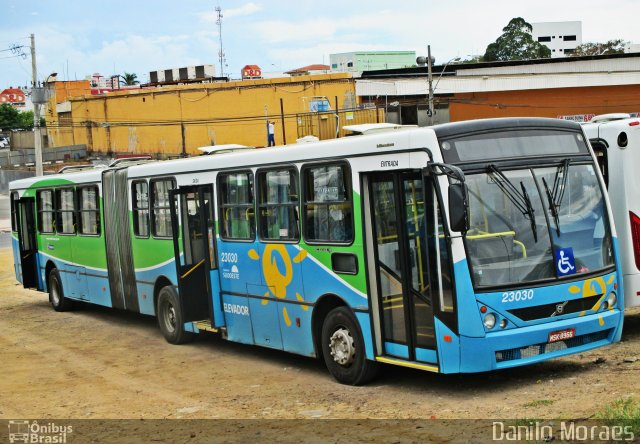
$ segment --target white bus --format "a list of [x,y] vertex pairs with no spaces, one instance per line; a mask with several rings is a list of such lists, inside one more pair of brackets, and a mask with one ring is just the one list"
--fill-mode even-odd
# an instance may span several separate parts
[[583,129],[595,152],[607,187],[618,236],[624,281],[625,305],[629,307],[640,305],[640,177],[637,170],[640,165],[640,119],[624,113],[595,116],[591,122],[583,125]]

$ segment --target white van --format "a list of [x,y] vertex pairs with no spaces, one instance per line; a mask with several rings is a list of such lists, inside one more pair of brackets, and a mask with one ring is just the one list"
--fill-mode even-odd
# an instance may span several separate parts
[[629,114],[617,113],[603,115],[594,117],[591,122],[583,125],[584,131],[592,146],[600,165],[608,192],[618,236],[624,279],[625,307],[640,306],[640,117],[633,117]]

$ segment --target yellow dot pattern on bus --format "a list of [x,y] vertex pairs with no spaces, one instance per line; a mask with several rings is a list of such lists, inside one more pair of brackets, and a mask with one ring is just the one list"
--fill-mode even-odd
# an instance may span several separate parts
[[[269,301],[269,297],[272,295],[279,299],[285,299],[287,295],[287,288],[291,283],[293,279],[293,271],[292,260],[284,244],[269,244],[265,246],[262,258],[259,255],[253,248],[248,253],[249,258],[253,260],[261,260],[262,270],[266,284],[269,290],[264,295],[265,299],[262,300],[262,305],[267,305]],[[293,259],[293,263],[301,263],[307,256],[307,250],[301,250]],[[292,323],[286,307],[284,307],[282,313],[285,324],[289,327]],[[284,275],[278,265],[278,255],[284,266]],[[296,292],[295,294],[297,301],[304,302],[303,296]],[[308,310],[308,305],[302,305],[303,310]]]

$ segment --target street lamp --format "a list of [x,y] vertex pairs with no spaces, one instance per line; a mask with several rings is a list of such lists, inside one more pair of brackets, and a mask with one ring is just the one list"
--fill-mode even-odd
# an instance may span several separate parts
[[42,86],[34,81],[34,84],[31,91],[31,100],[34,105],[34,146],[36,170],[36,176],[43,176],[42,144],[42,140],[40,122],[40,106],[48,102],[51,96],[51,91],[47,86],[50,78],[57,76],[57,73],[51,73],[45,80],[42,85]]
[[[432,125],[433,123],[433,115],[435,114],[434,105],[434,92],[446,69],[449,64],[461,60],[461,57],[455,57],[446,62],[441,71],[436,81],[435,85],[433,84],[432,59],[431,54],[430,45],[427,46],[428,53],[426,62],[428,67],[428,108],[429,124]],[[420,64],[425,63],[424,57],[418,57],[416,61]]]

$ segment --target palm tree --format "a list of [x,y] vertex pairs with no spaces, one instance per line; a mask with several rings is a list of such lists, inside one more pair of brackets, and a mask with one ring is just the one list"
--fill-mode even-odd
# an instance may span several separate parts
[[130,73],[124,72],[124,75],[120,78],[124,81],[124,85],[130,86],[131,85],[135,85],[140,83],[137,79],[137,75],[134,73]]

